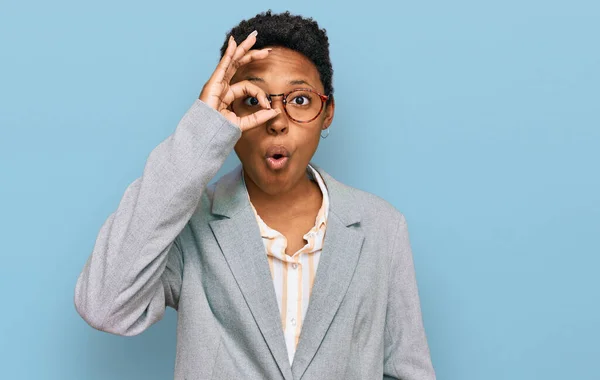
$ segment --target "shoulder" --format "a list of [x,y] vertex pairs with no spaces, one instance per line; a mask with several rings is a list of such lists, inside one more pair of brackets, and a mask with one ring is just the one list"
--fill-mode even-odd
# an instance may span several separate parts
[[[345,199],[345,203],[354,209],[354,215],[360,215],[359,217],[355,217],[354,220],[359,219],[359,226],[366,239],[365,244],[366,251],[378,253],[375,255],[389,264],[399,251],[399,247],[401,252],[409,252],[406,248],[408,245],[408,228],[404,214],[390,202],[378,195],[355,187],[337,182],[335,185],[338,197]],[[335,211],[335,206],[331,211]],[[377,260],[374,256],[372,260]]]
[[343,184],[347,189],[347,193],[352,197],[362,215],[363,220],[371,224],[382,224],[391,228],[397,228],[398,224],[404,222],[405,220],[404,214],[390,202],[378,195],[361,189]]
[[374,228],[379,231],[392,232],[398,229],[399,225],[405,221],[403,213],[387,200],[378,195],[344,183],[336,179],[320,168],[320,173],[328,188],[330,199],[330,207],[333,212],[339,211],[353,215],[352,219],[356,219],[357,214],[363,228]]

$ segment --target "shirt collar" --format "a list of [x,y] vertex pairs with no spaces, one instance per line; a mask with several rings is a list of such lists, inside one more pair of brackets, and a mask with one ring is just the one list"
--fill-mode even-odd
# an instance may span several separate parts
[[317,215],[316,220],[316,227],[319,228],[324,224],[326,224],[327,219],[329,210],[329,197],[327,189],[321,176],[316,169],[309,164],[308,167],[308,171],[312,174],[311,178],[315,180],[319,186],[323,196],[322,204]]

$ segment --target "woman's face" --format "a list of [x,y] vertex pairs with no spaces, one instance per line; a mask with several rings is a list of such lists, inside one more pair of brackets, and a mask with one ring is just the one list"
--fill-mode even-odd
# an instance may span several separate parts
[[[282,111],[278,116],[261,125],[243,132],[234,149],[242,164],[246,175],[264,192],[271,195],[287,192],[295,186],[305,175],[307,165],[318,147],[321,131],[329,127],[334,116],[334,106],[333,102],[325,107],[319,117],[308,123],[298,123],[288,117],[284,110],[281,96],[272,97],[272,107]],[[298,88],[309,88],[323,94],[324,89],[316,66],[302,54],[290,49],[275,46],[266,58],[254,61],[239,68],[230,83],[248,80],[258,86],[268,94],[282,94]],[[290,154],[281,168],[282,162],[269,157],[274,152],[278,152],[277,148],[284,148]],[[321,102],[316,95],[312,101]]]

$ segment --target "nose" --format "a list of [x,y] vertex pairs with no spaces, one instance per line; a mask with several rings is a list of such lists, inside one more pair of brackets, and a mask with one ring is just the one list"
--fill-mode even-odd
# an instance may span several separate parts
[[284,94],[271,94],[267,96],[273,109],[277,108],[281,111],[279,115],[271,119],[266,123],[267,131],[270,134],[276,135],[288,132],[289,128],[288,119],[286,114],[282,96]]

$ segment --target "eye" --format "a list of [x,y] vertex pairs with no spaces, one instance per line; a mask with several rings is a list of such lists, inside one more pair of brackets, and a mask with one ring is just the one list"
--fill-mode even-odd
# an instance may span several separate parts
[[259,104],[259,102],[257,98],[255,97],[248,97],[244,100],[244,104],[250,106],[255,106]]
[[311,100],[310,97],[307,95],[296,95],[298,96],[294,96],[291,102],[291,104],[303,106],[309,105]]

